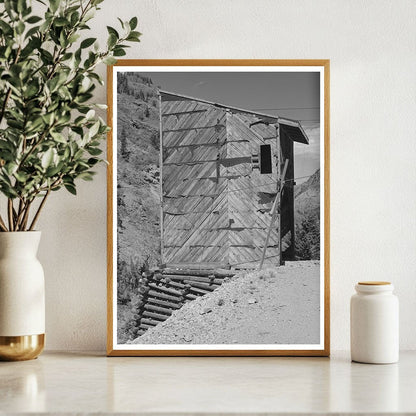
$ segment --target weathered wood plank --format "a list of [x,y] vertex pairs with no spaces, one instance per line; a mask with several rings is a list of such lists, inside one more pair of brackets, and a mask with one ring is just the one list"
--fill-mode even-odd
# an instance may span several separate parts
[[164,322],[169,316],[153,312],[147,311],[145,310],[142,314],[142,316],[147,317],[153,318],[154,320]]
[[192,286],[191,288],[191,292],[197,293],[203,295],[207,294],[212,292],[214,290],[208,290],[199,288]]
[[144,309],[149,311],[164,314],[168,316],[172,315],[173,309],[167,308],[165,307],[155,306],[149,303],[148,303],[144,305]]
[[152,327],[153,327],[160,323],[161,322],[148,318],[141,318],[141,325],[146,324],[144,325],[148,325]]
[[141,322],[140,327],[141,328],[146,329],[146,330],[154,327],[155,325],[148,324]]
[[[223,279],[219,278],[215,279],[216,278],[203,277],[199,276],[181,275],[163,275],[173,280],[178,280],[191,283],[197,282],[204,283],[211,283],[219,285],[223,282]],[[171,285],[174,282],[170,282]]]
[[185,263],[180,263],[168,262],[170,263],[165,263],[162,267],[162,268],[175,269],[182,269],[187,270],[185,269],[196,270],[229,269],[229,267],[228,263],[217,263],[213,262],[211,263],[203,262],[191,263],[193,262]]
[[193,294],[189,293],[185,295],[186,299],[190,300],[194,300],[198,298],[198,295]]
[[151,297],[160,298],[163,300],[167,300],[177,302],[181,302],[182,298],[183,299],[182,295],[180,296],[175,296],[166,294],[162,292],[153,290],[149,290],[148,294],[149,298]]
[[219,284],[214,284],[198,282],[194,282],[189,280],[187,282],[190,284],[191,288],[191,290],[195,288],[203,289],[208,291],[212,291],[219,287],[221,285]]
[[177,116],[179,116],[187,114],[202,113],[208,111],[207,109],[198,110],[194,110],[178,112],[164,113],[163,112],[162,117]]
[[221,124],[215,124],[217,125],[199,126],[200,127],[194,126],[196,127],[180,128],[176,129],[164,130],[164,133],[171,133],[182,132],[192,130],[198,130],[211,129],[215,129],[219,127],[221,128],[225,128],[225,125]]
[[184,275],[206,276],[213,275],[217,277],[231,277],[235,275],[235,273],[225,269],[197,269],[199,270],[193,269],[186,269],[170,268],[166,268],[161,270],[163,274]]
[[181,306],[180,302],[176,303],[174,302],[170,302],[162,300],[149,297],[147,300],[149,303],[161,306],[163,306],[174,309],[179,309]]
[[164,286],[158,286],[157,284],[153,283],[149,283],[148,286],[153,289],[157,291],[160,291],[171,295],[182,296],[182,292],[174,289],[168,288]]

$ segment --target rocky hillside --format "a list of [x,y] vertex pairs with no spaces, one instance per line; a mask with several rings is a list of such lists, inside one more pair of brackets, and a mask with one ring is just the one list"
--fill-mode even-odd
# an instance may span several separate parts
[[137,73],[119,73],[117,83],[117,113],[118,117],[117,158],[117,179],[118,262],[119,302],[125,302],[129,301],[130,294],[137,284],[137,276],[143,268],[156,265],[159,261],[160,252],[159,205],[159,115],[157,89],[152,83],[151,79],[144,77]]
[[298,259],[306,260],[309,259],[319,259],[320,255],[320,170],[318,169],[307,181],[295,187],[295,254]]

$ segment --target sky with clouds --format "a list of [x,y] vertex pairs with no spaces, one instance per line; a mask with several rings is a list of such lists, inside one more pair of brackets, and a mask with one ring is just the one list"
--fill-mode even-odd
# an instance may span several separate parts
[[[147,72],[142,74],[151,78],[154,84],[164,90],[240,108],[257,111],[270,115],[290,118],[300,121],[310,141],[309,145],[295,143],[295,177],[298,178],[313,174],[319,168],[320,154],[320,101],[319,97],[320,87],[320,80],[319,73],[313,72]],[[302,183],[305,179],[298,179],[297,183]]]

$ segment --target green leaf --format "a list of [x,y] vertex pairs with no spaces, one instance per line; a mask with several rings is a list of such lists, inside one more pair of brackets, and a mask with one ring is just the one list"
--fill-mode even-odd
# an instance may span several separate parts
[[18,172],[18,171],[14,173],[14,177],[20,182],[22,183],[26,182],[29,176],[26,174],[22,172]]
[[110,50],[116,45],[118,40],[117,36],[116,36],[112,33],[110,33],[107,43],[108,47]]
[[43,125],[44,123],[42,118],[40,117],[36,117],[32,120],[34,121],[30,120],[26,125],[26,130],[25,128],[26,133],[30,134],[36,131],[40,131],[43,127]]
[[17,0],[17,9],[18,13],[22,13],[26,8],[27,10],[27,5],[25,0]]
[[33,27],[26,32],[25,37],[26,39],[32,36],[38,32],[39,30],[39,26],[35,26]]
[[43,120],[46,125],[51,125],[53,123],[55,114],[53,113],[55,112],[51,112],[41,116]]
[[59,166],[53,167],[49,167],[46,171],[45,176],[48,177],[53,177],[61,171],[62,167],[62,163],[60,163]]
[[137,17],[133,17],[129,22],[130,29],[133,30],[137,27],[138,20]]
[[88,181],[92,181],[93,179],[93,175],[96,173],[94,172],[85,171],[85,172],[80,173],[77,178],[84,179],[82,180]]
[[38,91],[38,87],[37,84],[28,84],[26,87],[25,92],[24,90],[24,95],[26,98],[30,98],[36,95]]
[[34,24],[42,20],[42,18],[38,16],[31,16],[25,21],[30,24]]
[[102,153],[102,150],[98,148],[89,148],[87,149],[89,153],[93,156],[97,156]]
[[7,35],[8,34],[12,34],[13,31],[11,26],[7,24],[4,20],[0,19],[0,28],[3,33]]
[[140,39],[139,39],[142,34],[141,33],[136,31],[132,31],[125,40],[135,42],[140,42]]
[[103,62],[104,64],[109,65],[113,65],[117,63],[117,59],[116,59],[112,57],[108,57],[103,60]]
[[53,148],[49,148],[43,155],[41,160],[41,164],[42,168],[46,169],[50,166],[53,161],[54,157],[54,150]]
[[115,29],[110,26],[107,26],[107,30],[110,36],[112,33],[116,38],[117,39],[121,38],[120,37],[118,33]]
[[19,21],[16,26],[16,33],[19,35],[23,34],[24,30],[25,30],[25,26],[23,22],[21,21]]
[[126,53],[123,48],[116,47],[115,49],[114,47],[113,55],[116,56],[125,56],[126,54]]
[[55,26],[59,27],[64,26],[66,26],[70,24],[70,23],[66,18],[62,17],[57,17],[53,22]]
[[77,11],[75,11],[71,14],[70,19],[72,28],[73,27],[76,25],[79,20],[80,15],[79,14]]
[[71,44],[77,41],[80,37],[80,35],[78,34],[74,34],[72,35],[68,38],[68,42]]
[[55,131],[51,131],[50,133],[54,140],[59,143],[63,143],[66,144],[67,142],[66,138],[60,133]]
[[94,118],[95,114],[95,110],[91,109],[86,113],[85,117],[88,121],[89,120],[93,118]]
[[77,194],[75,186],[71,184],[67,183],[64,184],[64,185],[67,190],[72,194],[75,195]]
[[51,11],[53,12],[51,13],[55,13],[57,10],[59,6],[60,0],[50,0],[49,2]]
[[97,39],[95,38],[88,38],[84,40],[83,40],[80,45],[81,49],[83,49],[87,48],[93,44]]
[[17,163],[11,162],[10,162],[6,164],[4,168],[7,173],[9,176],[13,175],[16,171],[18,167]]
[[120,23],[122,28],[125,29],[125,24],[120,18],[116,18],[118,19]]
[[88,163],[90,167],[92,167],[97,164],[100,160],[101,159],[93,158],[89,158],[87,162]]
[[4,6],[8,15],[10,18],[10,19],[14,20],[14,18],[16,10],[15,5],[16,7],[16,1],[6,0],[4,2]]
[[90,129],[88,133],[89,137],[91,138],[95,136],[98,132],[100,127],[100,123],[98,120]]

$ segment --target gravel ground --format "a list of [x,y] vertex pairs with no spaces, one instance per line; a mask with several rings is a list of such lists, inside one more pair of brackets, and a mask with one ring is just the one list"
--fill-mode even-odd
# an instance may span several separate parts
[[319,343],[319,282],[320,272],[319,261],[301,261],[297,262],[287,262],[285,266],[257,272],[245,273],[226,282],[213,292],[186,304],[169,318],[133,341],[134,344],[312,344]]

